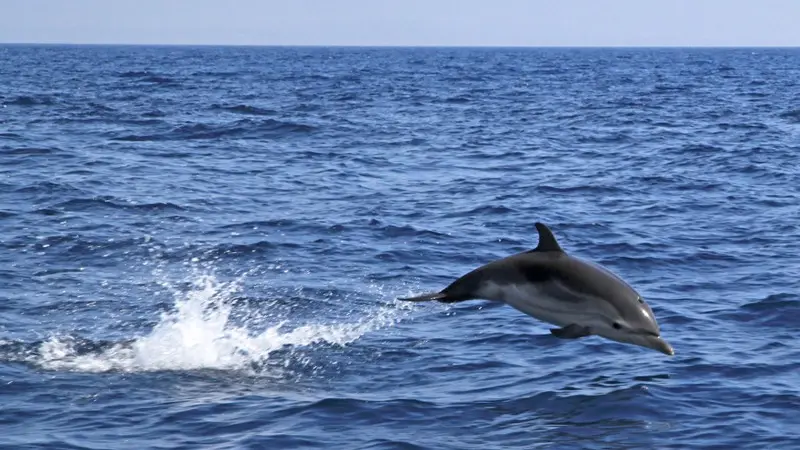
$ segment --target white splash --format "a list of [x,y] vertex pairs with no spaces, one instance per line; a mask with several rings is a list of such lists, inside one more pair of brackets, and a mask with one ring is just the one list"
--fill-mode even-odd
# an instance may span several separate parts
[[239,289],[241,280],[227,283],[219,282],[212,276],[201,276],[188,293],[176,293],[175,310],[164,314],[150,333],[125,344],[118,344],[99,352],[79,354],[71,339],[54,337],[40,345],[35,363],[46,369],[94,372],[117,371],[133,372],[146,371],[210,369],[233,370],[249,370],[253,365],[265,362],[273,352],[288,346],[299,347],[320,343],[344,345],[354,341],[366,333],[390,326],[409,313],[410,309],[398,305],[377,307],[365,313],[351,323],[325,323],[307,324],[291,328],[286,319],[258,333],[249,330],[247,320],[240,326],[230,321],[232,309],[228,301]]

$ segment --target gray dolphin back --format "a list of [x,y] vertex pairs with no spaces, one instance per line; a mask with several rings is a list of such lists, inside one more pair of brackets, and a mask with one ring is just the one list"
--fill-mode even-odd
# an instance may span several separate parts
[[424,294],[419,296],[398,299],[404,301],[412,301],[417,302],[434,300],[445,303],[452,303],[466,301],[479,298],[477,294],[484,281],[488,279],[496,281],[503,280],[509,282],[526,281],[532,274],[540,271],[519,271],[520,259],[525,259],[530,253],[552,253],[554,257],[558,257],[563,251],[552,232],[547,226],[538,222],[535,224],[539,237],[539,242],[535,249],[491,262],[468,273],[457,279],[440,292]]

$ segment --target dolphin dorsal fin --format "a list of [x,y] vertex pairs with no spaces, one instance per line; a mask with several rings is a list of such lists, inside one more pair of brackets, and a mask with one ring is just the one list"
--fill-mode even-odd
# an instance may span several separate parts
[[532,251],[543,252],[563,252],[563,249],[561,248],[551,230],[543,223],[537,222],[535,225],[539,235],[539,241],[537,247]]

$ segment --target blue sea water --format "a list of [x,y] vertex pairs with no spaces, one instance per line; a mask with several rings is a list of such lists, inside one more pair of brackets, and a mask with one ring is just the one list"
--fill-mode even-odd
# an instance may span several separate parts
[[[0,448],[117,449],[169,448],[472,449],[581,448],[585,449],[800,448],[800,52],[794,49],[441,49],[38,46],[0,46]],[[563,341],[550,336],[549,326],[508,307],[477,301],[452,305],[400,303],[394,298],[439,289],[479,264],[536,246],[535,221],[547,222],[568,252],[605,265],[630,282],[651,304],[675,357],[595,337]]]

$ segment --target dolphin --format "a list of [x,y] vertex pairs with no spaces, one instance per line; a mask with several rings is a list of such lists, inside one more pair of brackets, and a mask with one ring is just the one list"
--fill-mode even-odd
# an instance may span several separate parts
[[488,263],[462,276],[441,291],[397,300],[416,302],[431,301],[451,303],[480,299],[502,302],[530,316],[559,327],[549,331],[557,338],[572,339],[595,335],[619,342],[632,344],[656,350],[668,355],[674,355],[674,350],[661,336],[660,330],[652,309],[632,287],[608,269],[568,254],[562,249],[552,232],[545,224],[536,222],[539,240],[535,249],[513,255]]

